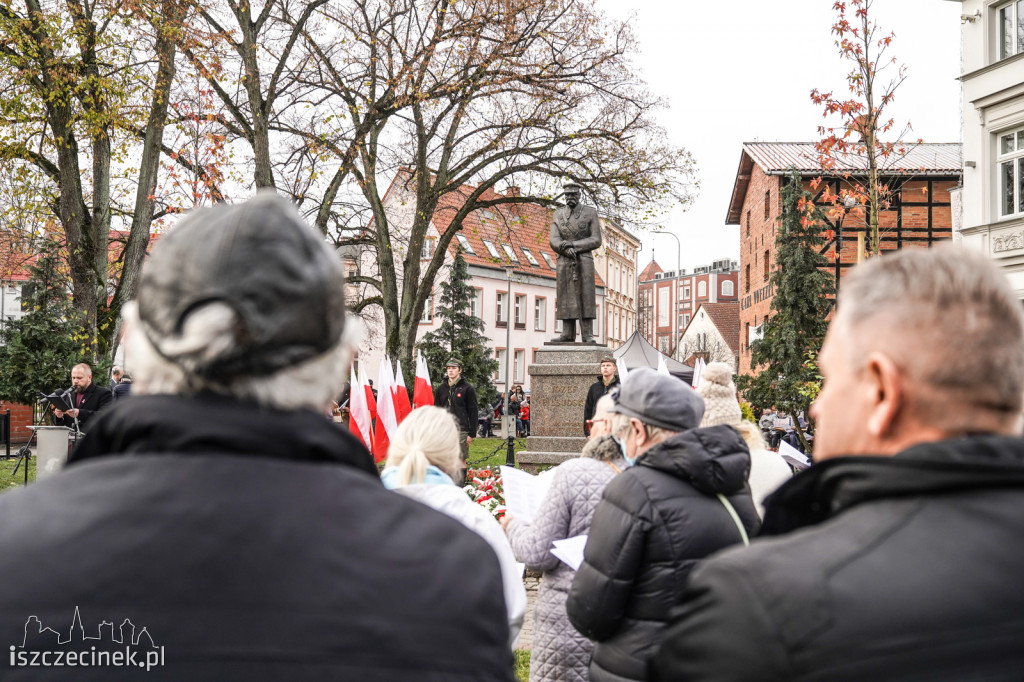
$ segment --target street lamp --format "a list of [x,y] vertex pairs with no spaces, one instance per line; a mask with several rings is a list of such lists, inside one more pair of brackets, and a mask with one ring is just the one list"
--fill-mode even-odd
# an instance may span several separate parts
[[505,270],[507,281],[506,328],[506,354],[505,401],[506,435],[507,443],[506,466],[515,466],[514,446],[515,428],[515,417],[510,414],[511,393],[510,386],[511,373],[510,368],[513,351],[511,347],[511,328],[513,323],[512,278],[515,268],[511,265],[506,265]]
[[678,324],[679,310],[679,301],[678,290],[681,271],[681,242],[678,237],[673,233],[665,231],[652,231],[653,234],[660,234],[672,236],[677,242],[677,262],[676,277],[673,283],[673,296],[670,296],[670,303],[673,299],[677,302],[672,308],[674,336],[672,350],[673,356],[677,355],[679,338],[679,328]]

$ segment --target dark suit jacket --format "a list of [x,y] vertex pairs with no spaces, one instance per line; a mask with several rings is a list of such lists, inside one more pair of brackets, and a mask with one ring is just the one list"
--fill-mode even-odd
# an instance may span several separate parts
[[[95,414],[112,403],[113,397],[109,389],[99,386],[95,383],[91,383],[85,391],[80,405],[76,405],[77,397],[73,389],[66,393],[66,397],[73,407],[77,406],[80,410],[78,420],[79,426],[82,430],[86,429],[88,424]],[[66,414],[63,418],[54,418],[54,424],[74,428],[74,419]]]

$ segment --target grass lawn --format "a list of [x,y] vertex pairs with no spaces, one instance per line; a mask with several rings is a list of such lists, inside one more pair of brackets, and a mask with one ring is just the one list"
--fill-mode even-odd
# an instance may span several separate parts
[[529,678],[530,655],[530,651],[517,649],[514,652],[515,665],[514,670],[518,681],[523,682],[528,682]]
[[[505,465],[507,451],[505,438],[476,438],[471,441],[469,448],[469,460],[471,468],[478,468]],[[515,440],[514,453],[525,449],[527,439],[523,438]]]
[[[25,464],[23,463],[19,469],[16,476],[12,475],[17,459],[13,457],[10,459],[0,459],[0,492],[12,487],[24,484],[24,470]],[[29,482],[35,481],[36,466],[35,459],[33,456],[29,470]],[[12,454],[15,449],[12,448]]]

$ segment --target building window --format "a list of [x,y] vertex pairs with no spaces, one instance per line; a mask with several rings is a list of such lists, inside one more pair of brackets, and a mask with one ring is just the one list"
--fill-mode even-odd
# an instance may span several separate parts
[[764,219],[768,220],[770,216],[770,190],[766,190],[764,200]]
[[555,327],[554,331],[559,334],[562,332],[563,328],[563,323],[561,319],[556,319],[555,322]]
[[498,362],[498,368],[495,375],[496,382],[504,385],[506,373],[506,363],[507,353],[506,349],[496,349],[496,358]]
[[751,235],[751,212],[749,209],[746,213],[746,235],[748,239]]
[[513,362],[513,381],[516,383],[523,383],[525,380],[525,358],[526,354],[524,349],[517,349],[514,351]]
[[505,292],[497,292],[496,297],[496,326],[500,327],[504,327],[508,324],[507,293]]
[[482,309],[483,289],[473,288],[473,292],[469,302],[468,314],[473,317],[482,318],[483,314]]
[[494,258],[500,258],[500,255],[496,248],[494,244],[489,240],[482,240],[490,255]]
[[421,250],[421,259],[424,260],[432,258],[436,245],[436,238],[428,237],[424,239],[424,241]]
[[665,336],[661,336],[658,340],[658,348],[661,353],[666,354],[669,352],[669,338]]
[[750,343],[750,323],[746,321],[745,326],[745,332],[744,336],[745,342],[745,347],[749,349]]
[[721,291],[722,296],[734,296],[734,283],[730,280],[726,280],[722,282]]
[[688,300],[691,296],[691,287],[686,285],[683,289],[683,298]]
[[1006,217],[1024,213],[1024,128],[1001,134],[998,140],[998,154],[997,158],[1000,192],[1000,215]]
[[690,321],[691,317],[689,313],[682,315],[683,319],[682,328],[685,329],[688,325]]
[[425,301],[422,315],[420,319],[420,324],[431,324],[433,316],[433,296],[432,295]]
[[1024,0],[1019,0],[1002,6],[997,9],[998,21],[999,59],[1004,59],[1024,51]]
[[770,254],[769,250],[765,250],[764,254],[763,263],[763,277],[764,281],[768,281],[770,274]]
[[671,292],[668,287],[658,289],[658,326],[663,327],[671,324],[670,296]]
[[522,252],[526,257],[528,261],[531,265],[539,267],[539,263],[531,252],[526,248],[521,247]]
[[535,331],[545,331],[546,323],[546,298],[542,297],[535,297]]
[[519,262],[519,258],[510,244],[502,244],[502,247],[505,252],[510,260],[517,263]]
[[473,247],[465,236],[461,234],[457,234],[456,237],[458,241],[464,252],[471,254],[475,254]]
[[745,292],[750,294],[751,286],[751,267],[749,263],[745,267]]
[[707,281],[700,281],[697,286],[697,298],[703,298],[707,296]]
[[527,296],[524,294],[516,294],[514,298],[514,312],[515,328],[520,329],[525,329],[526,325],[526,317]]
[[541,254],[543,258],[547,264],[552,270],[556,269],[556,266],[550,254],[542,251]]

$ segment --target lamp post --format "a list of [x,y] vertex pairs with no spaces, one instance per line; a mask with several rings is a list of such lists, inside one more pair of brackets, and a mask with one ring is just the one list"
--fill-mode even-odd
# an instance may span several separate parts
[[673,299],[677,302],[672,307],[674,337],[671,347],[673,358],[677,353],[678,349],[679,335],[678,321],[679,313],[679,300],[678,291],[681,268],[681,242],[678,237],[673,233],[665,231],[652,231],[652,234],[660,234],[672,236],[677,242],[677,261],[676,276],[672,285],[674,291],[670,297],[670,303]]
[[506,265],[505,270],[507,281],[506,327],[506,354],[505,399],[506,437],[507,446],[506,461],[507,466],[515,466],[514,446],[515,430],[515,417],[510,414],[511,391],[510,387],[512,350],[511,345],[511,328],[513,323],[512,278],[515,268],[511,265]]

